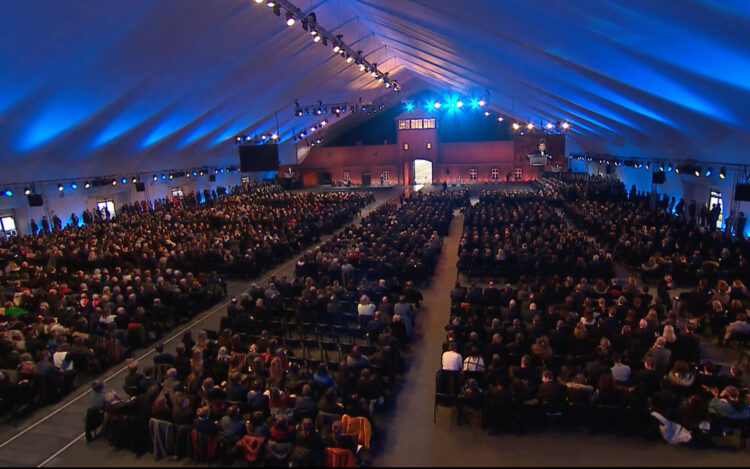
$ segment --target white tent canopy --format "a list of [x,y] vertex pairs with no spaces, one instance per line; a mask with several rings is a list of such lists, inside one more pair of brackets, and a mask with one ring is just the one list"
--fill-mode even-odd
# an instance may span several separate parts
[[[489,92],[489,106],[496,111],[523,121],[569,121],[571,149],[621,155],[745,163],[750,133],[750,2],[717,0],[536,2],[525,0],[477,0],[460,2],[443,0],[292,0],[303,12],[315,11],[318,23],[364,54],[403,86],[399,97],[318,43],[298,23],[290,28],[263,3],[248,0],[87,0],[0,1],[0,155],[4,168],[0,183],[237,163],[234,137],[239,134],[253,135],[280,130],[283,162],[295,161],[293,134],[313,124],[318,116],[294,117],[294,100],[302,104],[371,101],[387,96],[389,104],[425,88],[477,95]],[[351,118],[345,113],[330,124]]]

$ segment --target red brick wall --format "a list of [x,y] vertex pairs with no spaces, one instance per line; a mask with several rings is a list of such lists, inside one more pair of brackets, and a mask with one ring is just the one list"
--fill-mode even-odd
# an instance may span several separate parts
[[[382,170],[390,171],[390,184],[403,184],[408,177],[408,165],[404,175],[404,163],[416,159],[426,159],[433,162],[433,181],[439,183],[446,181],[451,184],[456,182],[459,174],[463,183],[470,183],[469,171],[476,168],[478,172],[476,182],[490,182],[492,168],[499,168],[499,181],[505,181],[506,174],[510,172],[510,180],[514,180],[515,169],[522,168],[522,180],[527,181],[535,179],[544,171],[544,167],[532,167],[525,156],[536,149],[540,135],[519,135],[512,141],[464,142],[438,143],[434,130],[427,130],[399,131],[397,145],[385,145],[338,147],[319,147],[313,149],[299,166],[305,186],[317,185],[317,172],[329,172],[334,181],[343,180],[343,171],[349,171],[352,184],[361,184],[362,172],[370,171],[372,184],[378,185]],[[564,135],[545,135],[547,146],[554,156],[553,163],[560,163],[564,168]],[[432,150],[426,150],[427,141],[432,142]],[[403,150],[403,143],[409,143],[409,150]]]
[[340,168],[348,166],[389,165],[396,165],[398,161],[396,149],[396,145],[365,145],[361,146],[339,147],[317,147],[312,149],[300,165],[303,170],[315,169],[328,170],[331,168]]
[[440,164],[454,163],[461,164],[469,163],[482,164],[509,164],[513,154],[513,141],[488,141],[486,142],[462,142],[442,143],[440,153]]

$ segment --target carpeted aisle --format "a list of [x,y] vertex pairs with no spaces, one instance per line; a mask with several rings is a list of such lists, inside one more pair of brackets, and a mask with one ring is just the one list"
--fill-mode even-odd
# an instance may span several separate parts
[[442,451],[435,445],[440,445],[442,438],[433,429],[446,424],[451,409],[441,408],[438,417],[438,424],[433,428],[434,374],[440,362],[440,350],[444,335],[444,327],[450,315],[449,293],[456,279],[457,250],[462,230],[464,216],[457,209],[449,230],[449,235],[444,239],[440,257],[428,288],[422,291],[424,299],[416,316],[416,334],[407,357],[409,369],[403,378],[404,382],[398,392],[395,409],[376,420],[377,427],[384,431],[381,450],[372,463],[376,466],[419,466],[440,464],[440,460],[434,460],[430,455]]

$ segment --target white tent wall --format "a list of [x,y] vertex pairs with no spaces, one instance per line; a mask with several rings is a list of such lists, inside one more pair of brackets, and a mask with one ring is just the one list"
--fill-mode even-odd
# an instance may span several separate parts
[[[727,170],[724,180],[719,177],[719,167],[712,166],[713,172],[711,176],[705,177],[705,171],[708,165],[703,165],[701,174],[698,178],[691,174],[665,172],[665,183],[653,185],[660,198],[664,194],[674,197],[677,203],[681,197],[685,199],[686,208],[694,198],[700,208],[701,203],[709,201],[711,191],[722,192],[722,216],[724,221],[732,208],[735,186],[736,182],[741,183],[744,173],[733,169]],[[651,181],[654,165],[648,170],[622,166],[613,167],[611,174],[623,181],[628,192],[633,184],[637,191],[650,193],[652,186]],[[606,164],[601,164],[596,161],[589,162],[573,158],[568,161],[573,172],[586,172],[592,175],[606,175]],[[737,202],[738,211],[744,211],[746,215],[750,215],[750,202]]]
[[[216,181],[211,183],[208,173],[201,176],[182,177],[171,180],[161,180],[161,173],[156,173],[157,181],[153,180],[152,174],[142,177],[141,181],[144,182],[145,191],[137,192],[134,184],[129,180],[123,185],[120,180],[116,186],[106,185],[84,189],[82,181],[78,181],[78,189],[72,190],[69,182],[64,183],[63,191],[59,191],[56,182],[35,184],[35,193],[43,195],[44,205],[39,207],[30,207],[26,197],[21,190],[15,191],[12,197],[0,197],[0,216],[14,216],[18,234],[24,235],[30,232],[29,223],[33,218],[39,225],[43,215],[47,216],[50,223],[53,216],[57,214],[65,225],[69,224],[71,214],[75,213],[80,218],[85,208],[95,213],[97,201],[112,200],[117,211],[125,204],[146,200],[152,202],[157,199],[172,198],[172,189],[180,188],[186,194],[197,191],[202,193],[204,189],[213,190],[220,186],[229,187],[241,184],[241,175],[238,171],[228,172],[215,173]],[[260,180],[262,176],[251,175],[251,180]]]

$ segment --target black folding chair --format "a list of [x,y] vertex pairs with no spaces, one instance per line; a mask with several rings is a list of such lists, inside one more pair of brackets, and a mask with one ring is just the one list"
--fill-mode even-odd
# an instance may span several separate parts
[[435,423],[438,410],[438,406],[451,407],[456,406],[460,387],[460,372],[437,369],[435,377],[435,386],[434,409],[433,422]]

